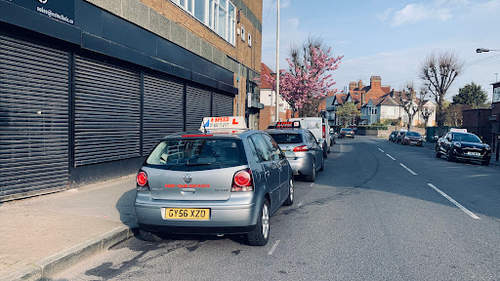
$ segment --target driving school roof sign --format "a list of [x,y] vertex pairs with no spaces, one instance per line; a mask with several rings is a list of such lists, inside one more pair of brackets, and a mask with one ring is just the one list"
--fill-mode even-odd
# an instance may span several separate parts
[[283,129],[287,128],[294,129],[301,128],[300,123],[299,121],[288,121],[286,122],[277,122],[276,127],[277,128],[279,129]]
[[239,129],[247,129],[245,120],[243,116],[232,116],[230,117],[204,117],[201,125],[200,130],[215,130],[234,129],[232,130]]

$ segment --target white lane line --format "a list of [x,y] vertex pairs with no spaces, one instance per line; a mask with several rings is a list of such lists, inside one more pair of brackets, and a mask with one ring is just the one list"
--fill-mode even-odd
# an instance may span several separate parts
[[310,187],[313,187],[314,186],[314,182],[310,184]]
[[409,172],[415,176],[417,176],[417,174],[403,164],[401,163],[399,164]]
[[474,219],[476,219],[480,220],[480,218],[476,215],[467,209],[459,203],[442,191],[432,184],[430,183],[426,183],[437,192],[439,193],[467,214]]
[[300,202],[298,205],[298,207],[301,207],[303,204],[303,202]]
[[390,159],[395,160],[397,160],[391,156],[392,155],[386,154]]
[[380,148],[377,149],[383,153],[386,152]]
[[271,250],[271,251],[268,252],[268,255],[272,255],[276,249],[278,245],[280,242],[280,240],[277,240],[273,246]]

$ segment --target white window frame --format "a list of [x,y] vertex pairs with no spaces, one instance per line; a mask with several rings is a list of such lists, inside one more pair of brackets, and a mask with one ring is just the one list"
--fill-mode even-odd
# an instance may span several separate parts
[[251,47],[252,47],[252,37],[250,32],[247,32],[248,36],[248,46]]
[[241,39],[244,43],[246,41],[245,39],[246,35],[245,32],[245,28],[242,24],[241,27]]
[[[236,37],[236,16],[237,10],[235,5],[229,0],[222,0],[226,2],[225,7],[221,6],[221,0],[209,0],[204,0],[205,4],[205,8],[204,15],[205,19],[200,19],[195,16],[196,4],[195,0],[171,0],[171,2],[175,4],[204,24],[221,37],[234,46]],[[226,26],[222,35],[219,29],[219,13],[222,9],[226,14],[225,18]],[[231,6],[232,8],[232,14],[229,13]],[[185,2],[181,5],[181,1]]]

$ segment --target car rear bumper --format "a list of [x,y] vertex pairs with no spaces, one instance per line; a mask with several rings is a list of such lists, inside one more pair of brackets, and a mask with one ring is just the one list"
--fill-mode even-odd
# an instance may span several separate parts
[[313,164],[314,160],[312,155],[308,155],[308,156],[289,158],[287,158],[292,169],[293,173],[293,175],[297,176],[300,175],[309,175],[313,173]]
[[[162,231],[172,233],[211,233],[218,234],[241,233],[246,231],[256,225],[260,210],[255,203],[231,204],[231,200],[218,202],[198,202],[188,201],[184,202],[180,201],[156,200],[148,199],[147,192],[137,195],[135,203],[135,211],[138,224],[145,227],[143,229],[151,231]],[[205,221],[195,220],[172,220],[164,219],[166,208],[210,209],[210,219]]]

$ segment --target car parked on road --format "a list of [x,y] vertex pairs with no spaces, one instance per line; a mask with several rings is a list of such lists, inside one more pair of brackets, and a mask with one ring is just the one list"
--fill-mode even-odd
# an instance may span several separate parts
[[398,132],[395,138],[395,142],[397,143],[401,143],[403,138],[404,138],[404,136],[407,131],[408,130],[402,130],[398,131]]
[[[200,132],[174,134],[164,137],[148,156],[137,175],[137,192],[135,200],[135,210],[141,236],[146,240],[158,240],[157,232],[176,233],[195,233],[221,235],[226,234],[245,234],[249,244],[261,246],[266,245],[270,236],[270,217],[282,205],[292,205],[294,198],[294,188],[292,170],[287,159],[273,138],[265,132],[245,129],[246,125],[236,128],[230,124],[244,124],[243,117],[219,117],[206,119]],[[225,128],[218,131],[214,128]]]
[[402,138],[401,143],[403,145],[411,145],[422,146],[423,144],[423,139],[419,132],[417,132],[407,131]]
[[322,147],[313,134],[307,129],[276,129],[267,131],[274,139],[285,154],[290,164],[294,175],[297,176],[304,177],[307,181],[314,182],[316,177],[316,172],[324,170],[324,160]]
[[310,130],[320,144],[323,149],[323,157],[326,158],[330,152],[331,141],[329,131],[329,124],[327,118],[317,117],[303,117],[301,118],[290,118],[286,121],[291,122],[296,122],[296,121],[300,122],[300,126],[302,129],[306,129]]
[[452,130],[438,140],[435,149],[435,156],[438,158],[444,155],[448,161],[460,160],[473,161],[480,161],[482,165],[489,165],[491,157],[491,147],[474,134],[463,131],[456,131]]
[[398,131],[392,131],[390,135],[389,136],[389,141],[395,142]]
[[346,138],[348,137],[354,139],[355,134],[353,129],[349,128],[341,128],[339,135],[339,138]]

